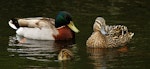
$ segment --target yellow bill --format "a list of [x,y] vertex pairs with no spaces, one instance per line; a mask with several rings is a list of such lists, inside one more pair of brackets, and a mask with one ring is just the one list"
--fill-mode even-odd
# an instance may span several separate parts
[[73,22],[71,20],[70,23],[68,25],[69,28],[76,33],[80,32],[79,31],[75,26]]

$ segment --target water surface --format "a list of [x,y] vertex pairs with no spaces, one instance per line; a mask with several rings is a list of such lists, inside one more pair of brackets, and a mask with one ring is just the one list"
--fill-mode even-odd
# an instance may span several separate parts
[[[0,68],[3,69],[19,69],[17,68],[24,69],[30,69],[35,68],[39,69],[43,68],[50,69],[148,69],[150,66],[149,62],[150,54],[149,40],[150,36],[149,33],[150,27],[150,12],[149,1],[133,0],[87,0],[73,1],[67,0],[63,1],[59,0],[52,1],[48,0],[37,0],[33,1],[23,0],[2,0],[4,1],[0,1],[0,9],[1,7],[0,14]],[[39,16],[50,17],[55,18],[55,16],[58,12],[63,10],[67,11],[72,14],[73,20],[76,25],[79,29],[80,33],[76,34],[76,37],[75,41],[64,41],[66,42],[61,41],[55,42],[57,41],[43,41],[33,40],[27,39],[29,40],[25,43],[18,43],[18,42],[14,40],[18,38],[17,37],[15,33],[15,30],[13,30],[8,26],[8,22],[10,18],[17,17],[35,17]],[[110,49],[90,49],[86,48],[86,44],[85,43],[89,36],[91,35],[92,31],[92,26],[94,22],[94,21],[97,16],[103,16],[106,20],[107,24],[111,25],[118,24],[124,25],[128,27],[130,32],[131,31],[135,33],[135,34],[131,42],[125,46],[123,47],[116,48]],[[57,57],[59,52],[64,48],[71,50],[75,57],[73,60],[64,62],[58,61]]]

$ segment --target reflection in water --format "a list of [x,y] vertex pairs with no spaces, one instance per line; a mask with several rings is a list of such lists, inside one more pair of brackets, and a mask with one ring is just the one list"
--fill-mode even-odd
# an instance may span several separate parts
[[87,53],[89,54],[89,58],[94,61],[90,62],[90,63],[94,65],[94,69],[107,69],[107,67],[111,67],[112,66],[107,63],[110,61],[114,61],[118,60],[114,58],[117,57],[121,56],[120,55],[120,52],[127,52],[127,47],[125,46],[126,47],[116,48],[103,49],[97,48],[87,48]]
[[64,48],[68,49],[71,48],[69,49],[73,48],[75,42],[73,41],[75,40],[65,41],[47,41],[33,40],[24,38],[17,35],[15,36],[10,36],[9,39],[9,47],[7,48],[8,52],[11,52],[11,55],[9,56],[15,56],[24,57],[31,60],[42,61],[58,60],[57,59],[57,57],[60,50]]
[[[60,63],[56,62],[41,62],[41,64],[31,60],[26,59],[26,57],[32,57],[38,61],[42,59],[46,59],[46,61],[50,60],[57,59],[58,52],[63,48],[67,48],[64,46],[66,45],[59,47],[59,42],[51,41],[38,41],[30,40],[36,43],[22,43],[18,44],[18,42],[12,39],[10,39],[9,43],[9,47],[7,44],[8,44],[8,36],[15,33],[9,28],[8,27],[8,23],[7,23],[10,18],[17,17],[28,17],[37,16],[54,17],[58,11],[64,10],[69,12],[72,13],[74,20],[78,25],[78,26],[82,32],[78,34],[76,40],[78,45],[74,46],[73,47],[77,47],[79,50],[74,51],[74,50],[70,50],[74,52],[75,58],[75,62],[70,62],[70,66],[68,63],[61,66],[64,66],[73,67],[68,69],[92,69],[90,65],[94,65],[94,63],[100,64],[99,67],[95,65],[95,68],[106,68],[110,69],[110,64],[112,68],[113,69],[141,69],[145,68],[145,69],[150,67],[149,62],[150,52],[150,42],[149,44],[150,36],[149,37],[150,29],[150,22],[149,15],[150,17],[149,6],[149,2],[150,0],[74,0],[72,1],[68,0],[64,0],[60,2],[57,1],[59,0],[1,0],[0,3],[1,7],[0,14],[1,19],[0,20],[1,25],[0,30],[1,34],[0,35],[1,45],[0,47],[1,51],[0,56],[1,54],[0,63],[1,69],[24,69],[20,67],[27,67],[27,69],[45,69],[43,68],[52,69],[59,69],[58,65],[56,65]],[[94,51],[97,52],[93,49],[92,53],[92,50],[88,49],[89,57],[90,59],[87,59],[87,55],[85,50],[86,46],[85,45],[85,41],[91,33],[88,33],[90,32],[92,27],[93,21],[97,16],[102,16],[108,20],[107,22],[112,25],[115,24],[122,24],[127,26],[131,29],[128,30],[135,32],[135,36],[133,40],[134,41],[129,44],[130,45],[129,50],[127,53],[120,53],[114,49],[106,49],[98,50],[97,53],[100,56],[97,56],[101,59],[94,59]],[[67,47],[68,45],[71,49],[72,45],[68,43]],[[14,57],[8,57],[8,55],[6,54],[8,54]],[[30,62],[23,62],[25,61],[32,61]],[[109,61],[115,61],[113,62],[107,62]],[[8,51],[5,50],[7,47]],[[111,54],[112,58],[109,56]],[[91,63],[91,58],[93,60]],[[14,36],[9,37],[13,38]],[[23,56],[19,56],[19,55],[23,55]],[[16,35],[15,38],[16,40]],[[38,55],[35,54],[37,53]]]

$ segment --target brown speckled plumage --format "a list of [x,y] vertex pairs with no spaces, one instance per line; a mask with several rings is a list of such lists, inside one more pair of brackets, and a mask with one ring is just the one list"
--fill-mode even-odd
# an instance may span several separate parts
[[[126,26],[120,25],[116,25],[110,26],[105,24],[105,20],[101,17],[97,17],[93,26],[93,28],[94,32],[92,34],[88,39],[86,43],[87,47],[94,48],[111,48],[125,45],[127,43],[131,40],[133,35],[135,34],[131,32],[128,32],[128,30]],[[103,31],[100,30],[104,29],[103,30]]]

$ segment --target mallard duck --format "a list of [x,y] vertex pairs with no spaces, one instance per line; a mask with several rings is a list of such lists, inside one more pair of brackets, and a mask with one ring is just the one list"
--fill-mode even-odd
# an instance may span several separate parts
[[106,25],[105,22],[104,18],[100,17],[97,17],[93,26],[93,31],[94,31],[90,37],[88,39],[86,43],[87,47],[96,48],[111,48],[125,45],[127,43],[131,40],[134,34],[135,33],[129,32],[128,31],[128,30],[126,26],[122,25]]
[[75,33],[78,33],[79,31],[75,26],[72,20],[71,14],[65,11],[60,11],[62,12],[59,12],[55,19],[43,17],[39,17],[27,18],[14,18],[12,19],[8,22],[10,27],[16,30],[16,33],[21,36],[31,39],[44,40],[68,40],[74,38],[75,38]]
[[73,54],[70,50],[66,49],[62,49],[58,55],[58,60],[62,60],[61,61],[65,60],[69,60],[73,59]]

